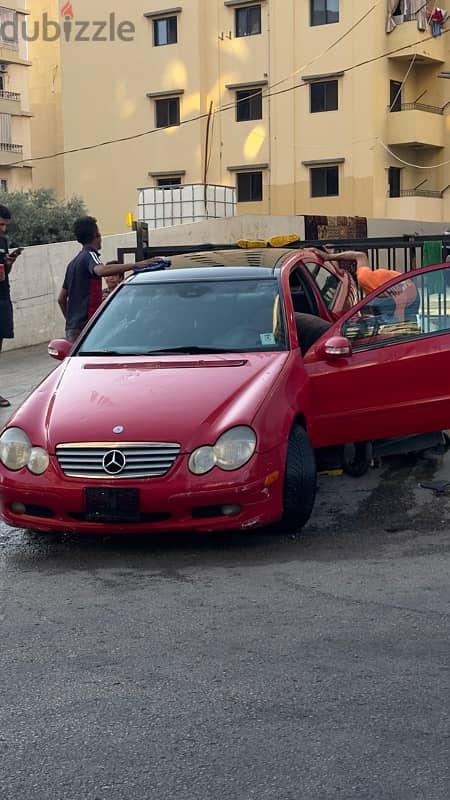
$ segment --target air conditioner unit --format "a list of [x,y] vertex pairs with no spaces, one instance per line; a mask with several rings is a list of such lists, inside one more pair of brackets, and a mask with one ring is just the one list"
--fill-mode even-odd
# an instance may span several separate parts
[[8,71],[8,65],[3,63],[0,63],[0,73],[7,73]]

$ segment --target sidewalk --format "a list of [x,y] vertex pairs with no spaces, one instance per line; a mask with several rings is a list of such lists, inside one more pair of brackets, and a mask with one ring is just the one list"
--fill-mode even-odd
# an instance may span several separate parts
[[0,408],[0,428],[4,425],[11,414],[20,404],[37,384],[57,366],[58,362],[51,358],[47,352],[47,343],[31,347],[5,352],[0,355],[0,394],[11,402],[11,408]]

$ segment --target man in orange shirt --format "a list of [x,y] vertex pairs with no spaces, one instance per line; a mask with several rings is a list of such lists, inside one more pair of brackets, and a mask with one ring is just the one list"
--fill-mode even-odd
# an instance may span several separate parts
[[[377,311],[375,312],[384,316],[393,318],[400,322],[406,319],[415,319],[420,305],[420,299],[413,281],[404,281],[398,286],[388,290],[385,294],[379,295],[376,302]],[[359,286],[365,296],[395,278],[404,275],[399,271],[380,268],[373,271],[370,266],[367,254],[360,251],[346,251],[338,253],[320,252],[323,261],[355,261],[357,266],[356,275]]]

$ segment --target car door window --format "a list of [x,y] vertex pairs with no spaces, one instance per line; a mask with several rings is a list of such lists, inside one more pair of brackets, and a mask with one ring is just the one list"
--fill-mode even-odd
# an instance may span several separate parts
[[365,304],[350,318],[342,326],[341,334],[352,341],[354,351],[391,345],[404,340],[421,338],[450,332],[450,268],[442,268],[413,276],[409,275],[385,291],[379,293]]
[[340,281],[337,276],[321,265],[315,262],[310,262],[304,261],[303,264],[313,279],[327,308],[332,310],[340,287]]
[[289,279],[289,285],[294,312],[306,314],[318,314],[318,309],[316,300],[313,294],[312,289],[307,286],[306,279],[302,274],[300,269],[296,268],[292,270]]

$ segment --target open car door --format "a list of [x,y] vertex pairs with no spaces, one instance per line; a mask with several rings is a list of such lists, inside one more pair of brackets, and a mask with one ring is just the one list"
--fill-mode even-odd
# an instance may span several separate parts
[[406,274],[384,285],[367,297],[328,330],[305,356],[304,363],[310,382],[313,414],[308,426],[312,443],[315,448],[353,441],[366,441],[442,430],[450,427],[450,263]]

